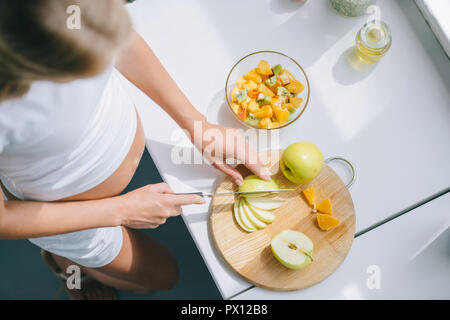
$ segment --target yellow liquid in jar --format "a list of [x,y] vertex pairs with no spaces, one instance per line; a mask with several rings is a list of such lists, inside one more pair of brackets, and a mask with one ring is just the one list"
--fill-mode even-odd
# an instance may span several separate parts
[[357,33],[356,42],[357,55],[363,60],[368,63],[372,63],[378,61],[386,54],[390,47],[392,42],[390,31],[387,25],[383,22],[379,22],[371,21],[363,26]]

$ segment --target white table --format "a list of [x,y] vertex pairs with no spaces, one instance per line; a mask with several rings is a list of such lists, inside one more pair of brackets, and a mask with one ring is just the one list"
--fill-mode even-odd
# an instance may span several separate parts
[[[357,218],[356,231],[363,230],[390,216],[447,188],[450,180],[450,107],[450,63],[412,1],[378,0],[382,17],[392,28],[393,45],[387,56],[367,74],[357,72],[347,64],[346,57],[354,42],[355,34],[367,18],[345,18],[331,10],[327,1],[311,1],[301,7],[290,0],[252,0],[242,1],[198,0],[144,1],[140,0],[129,7],[135,27],[150,45],[193,104],[213,122],[229,125],[239,126],[224,105],[223,89],[228,71],[237,60],[248,53],[263,49],[280,51],[294,58],[305,68],[311,83],[311,100],[308,109],[295,124],[281,131],[280,146],[284,147],[296,141],[314,141],[326,156],[341,155],[351,160],[357,169],[358,177],[351,191],[355,205]],[[126,83],[142,118],[149,151],[164,180],[177,192],[195,190],[212,191],[223,175],[206,165],[175,165],[171,160],[171,153],[179,135],[176,124],[149,99]],[[248,288],[250,284],[231,271],[218,257],[208,233],[208,204],[200,207],[186,207],[182,216],[224,298],[228,298]],[[348,171],[336,167],[344,180],[348,179]],[[190,148],[189,142],[184,141],[186,148]]]
[[356,238],[348,257],[333,275],[324,281],[312,287],[303,290],[290,292],[276,292],[259,288],[253,288],[237,296],[236,299],[338,299],[450,299],[450,193],[440,197],[403,215],[398,218]]

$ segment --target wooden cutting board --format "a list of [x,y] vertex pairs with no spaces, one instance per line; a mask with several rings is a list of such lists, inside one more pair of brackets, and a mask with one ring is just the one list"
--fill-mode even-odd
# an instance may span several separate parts
[[[259,154],[261,160],[270,167],[274,178],[282,188],[297,188],[296,191],[279,193],[273,198],[286,200],[283,206],[274,211],[276,219],[264,229],[249,233],[242,230],[234,220],[233,211],[233,205],[238,196],[220,196],[214,197],[211,204],[210,225],[210,230],[216,246],[222,257],[234,271],[250,282],[257,286],[269,289],[282,291],[297,290],[311,286],[321,281],[334,272],[343,261],[349,251],[353,241],[355,229],[355,213],[351,196],[344,183],[331,167],[325,164],[318,176],[307,184],[299,185],[293,184],[284,177],[279,167],[279,160],[283,150],[271,150]],[[303,232],[314,242],[313,262],[301,270],[291,270],[281,265],[273,256],[270,246],[271,239],[280,232],[287,229]],[[316,193],[316,203],[329,197],[332,203],[333,215],[341,221],[340,225],[329,231],[323,231],[318,228],[315,215],[301,194],[302,189],[314,186]],[[216,192],[238,191],[238,187],[227,177],[220,184]],[[245,176],[251,174],[242,164],[236,168]]]

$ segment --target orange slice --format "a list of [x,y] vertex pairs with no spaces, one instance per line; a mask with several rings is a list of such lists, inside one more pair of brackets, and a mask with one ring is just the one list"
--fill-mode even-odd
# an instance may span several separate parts
[[340,221],[340,220],[328,214],[323,214],[317,213],[316,216],[318,225],[321,230],[327,231],[339,225]]
[[320,212],[325,214],[332,215],[332,211],[331,202],[329,199],[327,199],[317,204],[317,205],[315,209]]
[[305,198],[310,206],[314,206],[315,202],[315,191],[313,186],[302,191],[303,194]]

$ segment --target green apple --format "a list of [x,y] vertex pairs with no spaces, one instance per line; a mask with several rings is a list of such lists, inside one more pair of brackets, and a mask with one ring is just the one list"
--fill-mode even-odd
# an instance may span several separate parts
[[236,200],[233,207],[234,215],[235,219],[239,226],[245,231],[250,233],[256,231],[256,228],[249,228],[245,226],[240,216],[239,207],[240,200]]
[[258,198],[246,197],[247,203],[253,207],[263,210],[269,211],[274,210],[282,206],[283,202],[283,201],[270,198]]
[[271,240],[271,249],[276,259],[283,265],[288,268],[297,270],[305,267],[312,261],[313,243],[307,236],[300,232],[291,230],[283,230]]
[[318,175],[323,165],[323,156],[320,150],[311,142],[298,142],[291,145],[284,150],[280,163],[281,170],[287,179],[294,183],[301,184],[310,181]]
[[243,209],[243,200],[244,199],[240,198],[238,208],[240,220],[245,228],[253,231],[257,231],[255,227],[248,218]]
[[252,224],[252,225],[258,229],[262,229],[266,227],[267,226],[266,223],[265,223],[257,218],[252,212],[248,206],[243,198],[241,199],[241,203],[240,205],[242,210],[248,219]]
[[269,223],[273,222],[276,216],[269,211],[263,210],[252,206],[245,200],[246,203],[248,207],[255,216],[260,220],[264,222]]
[[[279,185],[277,184],[275,180],[271,179],[272,180],[263,180],[258,177],[259,176],[254,175],[250,175],[246,177],[245,177],[242,184],[239,187],[239,192],[244,192],[264,190],[275,190],[279,189]],[[242,196],[249,197],[261,197],[266,195],[269,193],[262,193],[264,192],[260,193],[245,194]]]

